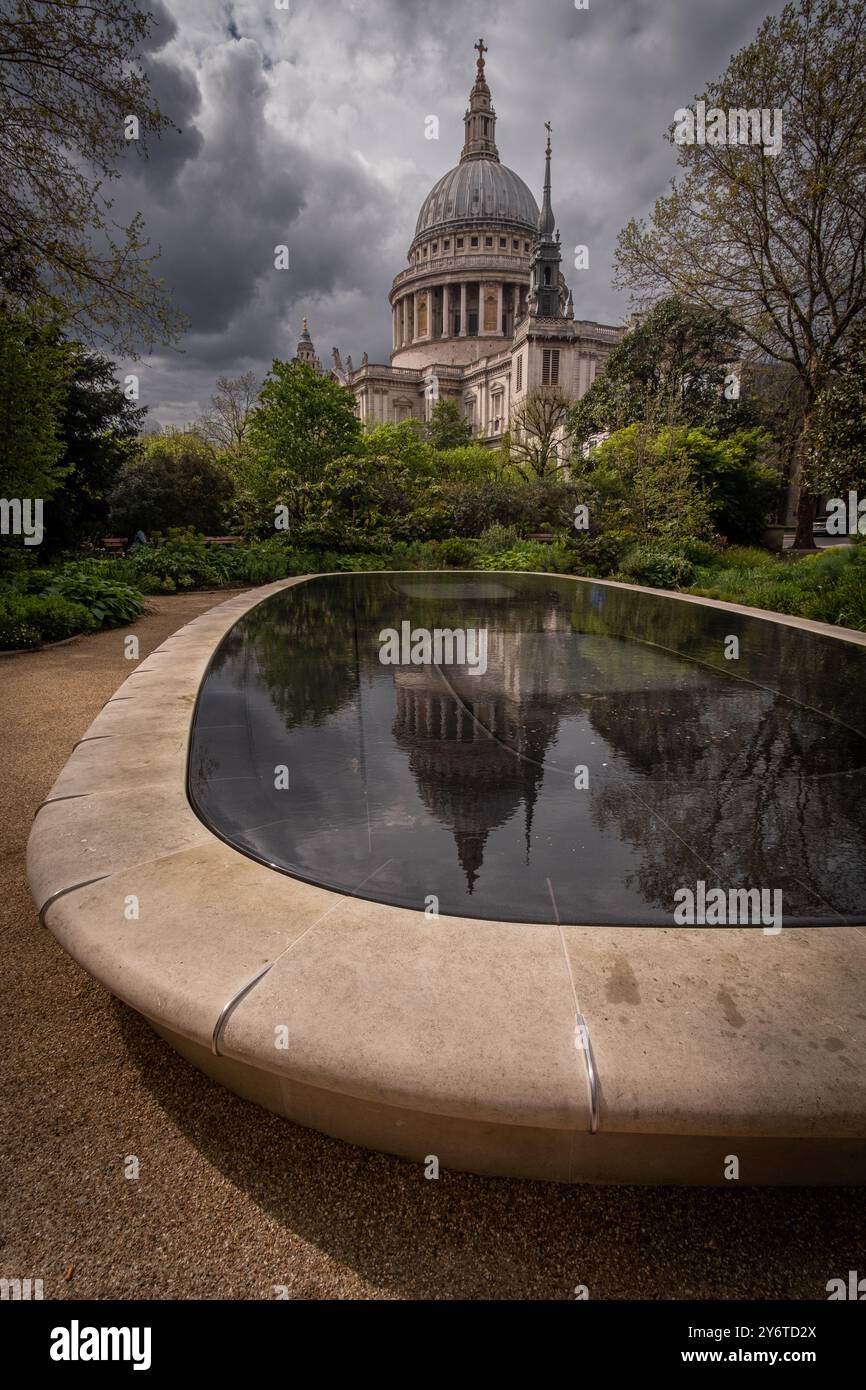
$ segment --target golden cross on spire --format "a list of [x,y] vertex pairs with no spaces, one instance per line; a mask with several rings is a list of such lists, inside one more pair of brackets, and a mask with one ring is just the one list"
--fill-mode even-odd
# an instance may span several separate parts
[[479,52],[478,65],[482,67],[484,66],[484,53],[489,50],[484,43],[483,38],[480,38],[478,42],[474,47]]

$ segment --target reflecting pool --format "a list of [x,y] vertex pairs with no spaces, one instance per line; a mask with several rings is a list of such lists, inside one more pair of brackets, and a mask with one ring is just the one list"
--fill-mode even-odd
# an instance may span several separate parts
[[828,925],[866,921],[866,647],[696,604],[552,576],[426,572],[326,576],[298,584],[266,600],[235,624],[215,652],[197,699],[189,755],[189,799],[206,825],[238,850],[289,874],[356,896],[442,914],[549,923],[675,925],[675,893],[684,886],[779,890],[786,924]]

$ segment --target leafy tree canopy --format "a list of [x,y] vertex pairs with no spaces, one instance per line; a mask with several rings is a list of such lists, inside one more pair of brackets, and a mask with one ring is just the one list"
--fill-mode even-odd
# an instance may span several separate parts
[[[117,227],[104,185],[117,177],[123,157],[146,157],[147,136],[159,137],[173,127],[154,102],[138,55],[147,46],[154,47],[154,17],[135,0],[6,0],[0,11],[0,286],[20,307],[27,306],[66,323],[72,336],[86,341],[109,340],[122,352],[174,339],[185,324],[150,269],[156,253],[150,253],[140,213],[124,228]],[[126,120],[132,114],[138,123],[137,139],[128,139]]]
[[461,416],[457,402],[442,398],[435,402],[430,414],[430,418],[425,427],[425,437],[435,450],[451,449],[470,445],[472,441],[472,429],[470,421]]
[[125,464],[110,497],[110,525],[117,533],[132,537],[140,528],[149,536],[155,531],[164,532],[174,527],[191,527],[206,534],[221,534],[225,527],[226,507],[233,495],[233,483],[228,472],[215,456],[213,448],[194,433],[179,433],[172,435],[146,437],[135,457]]
[[605,429],[616,430],[640,421],[652,426],[680,424],[698,425],[724,434],[751,422],[752,410],[745,399],[726,399],[725,383],[740,354],[741,334],[725,311],[688,304],[674,295],[658,302],[634,324],[611,353],[602,374],[598,376],[570,414],[576,442],[584,442],[591,434]]
[[70,466],[63,459],[64,450],[62,420],[70,381],[70,348],[62,342],[53,326],[35,327],[25,315],[7,311],[0,305],[0,495],[6,498],[49,499],[55,494]]
[[861,323],[851,335],[850,349],[841,370],[819,398],[815,428],[815,447],[811,464],[811,478],[820,492],[833,493],[866,487],[866,324]]
[[[668,193],[657,201],[649,224],[633,219],[620,234],[617,252],[617,284],[631,289],[642,303],[672,293],[691,303],[726,311],[757,354],[789,365],[801,378],[803,415],[796,469],[801,470],[808,448],[816,399],[839,364],[850,332],[866,308],[866,202],[863,179],[866,138],[866,7],[861,0],[793,0],[763,22],[754,41],[733,56],[725,73],[701,94],[708,110],[737,111],[745,108],[782,114],[779,144],[768,153],[762,143],[678,143],[679,174]],[[814,498],[806,485],[800,488],[797,545],[811,545]]]

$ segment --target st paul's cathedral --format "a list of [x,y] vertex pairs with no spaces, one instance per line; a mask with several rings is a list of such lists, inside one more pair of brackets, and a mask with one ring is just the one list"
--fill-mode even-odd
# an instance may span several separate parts
[[[332,374],[354,393],[358,416],[369,426],[411,418],[426,419],[435,399],[455,400],[478,440],[495,446],[526,393],[540,387],[556,387],[574,400],[583,395],[624,333],[621,328],[575,319],[573,297],[561,269],[561,248],[551,203],[551,148],[549,124],[541,211],[525,181],[501,162],[495,139],[496,116],[485,76],[484,43],[479,40],[476,76],[464,118],[465,138],[459,163],[436,183],[421,205],[406,267],[395,276],[389,296],[392,316],[392,350],[389,365],[369,363],[366,352],[358,368],[334,350]],[[305,322],[296,357],[321,371]]]

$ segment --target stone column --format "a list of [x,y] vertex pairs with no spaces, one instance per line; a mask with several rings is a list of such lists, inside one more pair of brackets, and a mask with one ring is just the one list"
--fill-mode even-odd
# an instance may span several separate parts
[[397,350],[399,345],[398,338],[397,304],[395,303],[392,310],[392,352]]
[[467,333],[467,286],[464,280],[460,285],[460,329],[459,336],[464,337]]
[[446,283],[442,288],[442,337],[447,338],[451,336],[450,327],[450,298],[449,287]]
[[412,341],[415,342],[418,338],[418,322],[419,300],[419,290],[413,291],[413,312],[412,335]]
[[516,283],[513,287],[513,329],[516,328],[519,316],[520,292],[520,285]]
[[401,347],[406,345],[408,338],[408,295],[404,295],[400,302],[401,308]]
[[504,286],[502,282],[499,282],[497,288],[497,331],[500,336],[502,333],[503,307]]

